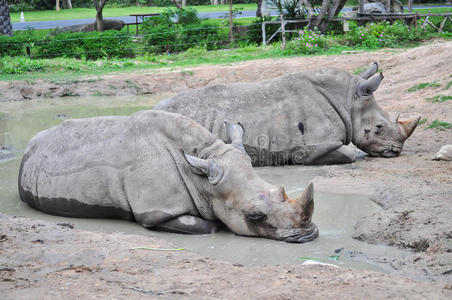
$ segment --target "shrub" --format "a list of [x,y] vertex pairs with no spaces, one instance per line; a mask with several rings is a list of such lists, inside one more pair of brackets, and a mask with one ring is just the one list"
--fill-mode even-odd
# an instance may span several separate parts
[[47,35],[38,45],[38,50],[35,56],[42,58],[65,57],[71,57],[78,58],[85,57],[89,59],[96,59],[104,57],[120,57],[131,56],[132,52],[130,48],[130,39],[126,32],[111,30],[111,31],[83,33],[59,33],[55,35]]
[[101,32],[93,32],[86,34],[83,40],[82,46],[83,50],[83,54],[86,58],[91,59],[96,59],[104,57],[129,57],[133,54],[130,43],[130,38],[126,32],[113,30]]
[[354,46],[355,45],[373,49],[383,47],[398,47],[414,41],[420,41],[428,39],[435,35],[432,31],[424,30],[419,26],[411,29],[401,21],[396,21],[392,24],[386,20],[385,22],[375,23],[370,23],[365,26],[357,26],[355,22],[350,22],[350,31],[346,34],[346,39],[349,45]]
[[303,30],[299,31],[299,37],[296,38],[290,41],[286,44],[286,48],[284,51],[285,54],[312,54],[320,52],[327,47],[327,41],[324,35],[317,30],[310,30],[306,28]]
[[177,51],[177,46],[176,42],[177,38],[177,31],[179,30],[180,26],[174,23],[167,14],[163,14],[156,17],[149,18],[144,21],[142,27],[142,31],[144,34],[144,40],[145,48],[150,52],[156,53]]
[[34,36],[32,31],[27,31],[27,32],[19,35],[9,36],[4,36],[0,35],[0,56],[24,56],[28,54],[26,50],[28,46],[30,52],[40,40],[40,38]]
[[[195,46],[202,46],[209,50],[218,48],[219,34],[219,29],[218,25],[208,24],[200,24],[200,21],[195,10],[187,9],[178,9],[177,11],[167,10],[161,15],[157,17],[149,18],[143,22],[142,31],[144,34],[144,44],[147,51],[152,53],[173,52],[180,52]],[[177,15],[178,20],[182,20],[180,24],[172,21],[171,17]]]
[[181,33],[180,31],[179,39],[182,43],[180,49],[186,50],[187,49],[195,46],[204,45],[207,50],[217,49],[219,45],[220,41],[218,26],[210,24],[203,24],[205,25],[197,24],[192,24],[183,27]]
[[165,13],[171,18],[175,18],[176,19],[176,23],[183,26],[194,24],[199,24],[201,23],[201,19],[200,19],[196,10],[192,8],[178,8],[174,10],[168,9],[167,9]]
[[84,33],[60,33],[55,35],[48,35],[41,41],[37,43],[37,51],[35,54],[36,57],[41,58],[68,57],[81,57],[83,52],[82,48],[83,40],[86,34]]

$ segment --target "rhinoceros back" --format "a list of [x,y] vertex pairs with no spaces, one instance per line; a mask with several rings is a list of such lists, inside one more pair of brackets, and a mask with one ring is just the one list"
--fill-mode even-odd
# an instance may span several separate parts
[[216,138],[200,125],[185,117],[170,113],[154,111],[140,111],[128,117],[102,117],[65,121],[60,125],[37,134],[30,142],[24,154],[19,174],[19,191],[22,200],[32,207],[51,214],[78,217],[105,217],[134,219],[147,226],[152,226],[161,221],[183,213],[195,215],[202,213],[204,217],[211,218],[209,207],[200,200],[196,190],[190,182],[190,169],[182,155],[182,150],[190,152],[212,142]]
[[90,217],[119,217],[127,219],[133,219],[122,189],[120,171],[134,162],[129,155],[123,155],[130,151],[127,141],[117,137],[122,135],[127,117],[101,117],[96,118],[65,121],[59,126],[41,132],[31,140],[24,154],[19,175],[19,188],[21,199],[32,207],[54,214],[69,216]]
[[187,91],[159,103],[155,109],[178,113],[190,117],[211,131],[221,139],[226,140],[226,131],[223,124],[225,120],[233,122],[239,121],[245,126],[244,144],[245,148],[252,159],[254,165],[281,164],[289,163],[306,164],[313,162],[316,158],[349,142],[351,133],[350,108],[351,103],[350,94],[350,74],[341,70],[325,68],[316,71],[291,74],[277,78],[260,82],[223,84],[208,86],[197,90]]

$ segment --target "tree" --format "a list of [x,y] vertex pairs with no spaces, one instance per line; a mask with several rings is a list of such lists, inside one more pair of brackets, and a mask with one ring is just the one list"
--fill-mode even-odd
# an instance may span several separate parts
[[60,1],[58,0],[56,0],[56,11],[60,11]]
[[94,0],[94,5],[96,9],[96,30],[99,31],[103,31],[103,17],[102,12],[107,0]]
[[337,16],[344,6],[347,0],[322,0],[322,4],[319,12],[317,16],[310,15],[310,29],[317,27],[320,31],[324,32],[326,30],[329,23],[329,19]]
[[11,23],[8,3],[4,0],[0,0],[0,35],[3,35],[12,36],[13,32]]
[[257,0],[257,5],[256,16],[257,18],[261,18],[262,17],[262,13],[261,9],[263,0]]
[[281,44],[282,49],[285,49],[286,43],[285,27],[284,14],[284,0],[271,0],[276,6],[279,12],[281,26],[282,40],[282,46]]

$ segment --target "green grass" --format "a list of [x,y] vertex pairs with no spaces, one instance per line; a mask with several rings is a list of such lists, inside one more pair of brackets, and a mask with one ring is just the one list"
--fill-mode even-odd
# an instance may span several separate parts
[[[164,54],[159,55],[147,54],[133,58],[125,58],[117,59],[113,58],[94,60],[82,60],[70,58],[38,59],[31,59],[24,57],[6,57],[0,58],[0,80],[32,80],[36,79],[57,80],[75,80],[84,76],[101,75],[116,72],[138,72],[151,69],[189,67],[204,64],[230,64],[235,62],[266,58],[274,58],[289,57],[280,48],[280,44],[275,44],[265,47],[251,45],[241,48],[227,49],[212,51],[207,51],[203,48],[192,48],[183,53],[175,54],[169,56]],[[336,46],[316,55],[329,55],[338,54],[345,50],[350,50],[350,47],[342,46]],[[2,75],[2,65],[7,67]]]
[[428,128],[435,129],[444,130],[448,129],[452,129],[452,123],[449,123],[444,121],[434,120],[428,127]]
[[[413,9],[413,13],[416,12],[420,13],[421,14],[430,13],[428,12],[435,13],[448,13],[452,12],[452,8],[423,8],[419,9]],[[405,12],[408,12],[408,10],[405,10]]]
[[433,103],[438,103],[445,102],[449,100],[452,100],[452,96],[448,95],[437,95],[432,97],[426,98],[427,101],[431,101]]
[[442,86],[438,83],[434,82],[429,83],[427,82],[423,82],[425,83],[420,83],[409,88],[408,89],[407,91],[410,92],[414,92],[428,87],[435,88]]
[[419,120],[418,124],[419,126],[427,122],[428,119],[426,118],[422,118],[424,119]]
[[452,81],[449,81],[446,85],[444,89],[445,90],[447,90],[452,87]]
[[[61,10],[58,12],[54,10],[28,11],[24,12],[25,22],[35,21],[65,20],[76,19],[95,18],[96,12],[94,8],[75,8],[71,10]],[[110,7],[106,7],[103,11],[103,17],[112,17],[127,16],[131,14],[150,13],[160,13],[167,9],[166,7],[128,7],[124,8]],[[199,12],[215,12],[222,11],[226,12],[230,9],[228,5],[207,5],[203,6],[191,6]],[[235,4],[232,8],[243,8],[243,10],[256,10],[256,4]],[[20,12],[12,12],[10,14],[12,22],[20,22]]]

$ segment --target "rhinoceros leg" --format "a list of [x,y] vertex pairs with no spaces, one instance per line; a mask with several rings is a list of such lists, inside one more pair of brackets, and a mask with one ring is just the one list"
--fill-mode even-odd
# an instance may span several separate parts
[[354,162],[356,158],[354,149],[348,146],[344,145],[336,149],[326,153],[326,154],[318,158],[314,161],[314,164],[343,164],[350,163]]
[[198,217],[193,216],[189,215],[182,215],[164,223],[158,225],[154,227],[155,229],[170,232],[186,234],[209,234],[217,231],[221,228],[221,224],[214,222],[205,220]]

